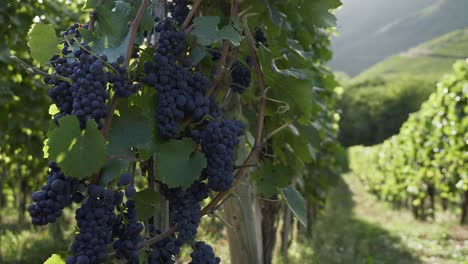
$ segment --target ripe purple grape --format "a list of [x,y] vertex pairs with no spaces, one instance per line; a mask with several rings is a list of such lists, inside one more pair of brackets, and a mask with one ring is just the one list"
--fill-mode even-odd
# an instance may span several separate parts
[[191,262],[188,264],[216,264],[220,263],[220,258],[215,256],[214,252],[211,246],[203,242],[199,241],[200,242],[196,242],[193,248],[194,250],[191,254]]
[[216,121],[210,121],[204,130],[192,130],[192,138],[201,144],[204,153],[207,159],[207,168],[203,169],[201,180],[208,179],[208,186],[211,190],[218,191],[227,191],[233,182],[233,170],[235,155],[235,147],[239,142],[238,137],[242,135],[244,131],[244,127],[243,124],[237,121],[229,120]]
[[49,163],[50,170],[47,179],[47,183],[43,186],[41,191],[37,191],[32,194],[32,199],[34,203],[28,207],[28,211],[31,217],[32,224],[37,225],[44,225],[55,222],[58,217],[62,214],[62,210],[67,206],[71,205],[72,202],[82,202],[79,198],[83,195],[79,192],[81,188],[84,188],[84,184],[74,178],[66,177],[57,165],[56,163]]

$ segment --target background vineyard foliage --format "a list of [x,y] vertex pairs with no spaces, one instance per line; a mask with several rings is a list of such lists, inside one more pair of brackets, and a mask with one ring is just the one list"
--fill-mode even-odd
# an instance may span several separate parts
[[[307,200],[309,210],[322,208],[327,188],[335,181],[342,169],[344,153],[337,141],[339,115],[335,112],[336,89],[337,84],[333,75],[324,65],[331,57],[329,36],[337,22],[331,11],[342,4],[337,0],[314,2],[295,1],[283,2],[258,0],[245,2],[240,6],[258,14],[250,19],[252,28],[264,28],[268,39],[268,46],[260,46],[258,51],[269,91],[266,118],[266,134],[288,123],[288,127],[274,134],[267,145],[271,152],[263,156],[259,168],[253,174],[253,183],[261,193],[254,195],[275,196],[279,189],[289,184],[295,185]],[[27,32],[34,19],[38,23],[48,23],[54,25],[58,33],[77,21],[86,21],[81,1],[71,3],[26,1],[14,2],[9,1],[0,5],[3,28],[2,37],[8,48],[2,49],[0,73],[2,100],[0,110],[0,204],[2,212],[9,212],[8,216],[0,220],[8,222],[23,221],[29,219],[23,215],[31,192],[39,188],[46,176],[46,161],[43,157],[43,145],[51,118],[48,112],[51,103],[41,78],[32,76],[15,66],[9,59],[10,53],[32,64],[26,43]],[[243,116],[236,116],[247,122],[251,136],[255,133],[256,90],[254,85],[241,97]],[[31,244],[26,242],[21,252],[9,251],[12,262],[43,258],[50,254],[50,248],[32,256],[27,255]],[[70,216],[65,221],[49,228],[55,238],[71,239],[69,228],[74,226]],[[225,16],[226,6],[220,2],[215,4],[206,1],[202,7],[206,15]],[[32,241],[37,238],[51,240],[44,233],[45,229],[39,229],[34,237],[22,235],[17,238]],[[2,240],[19,234],[24,226],[16,226],[17,230],[8,230]],[[66,243],[52,244],[58,250],[65,250]],[[212,63],[204,59],[201,65],[208,67]],[[12,208],[18,208],[18,217],[14,217]],[[246,44],[242,43],[241,52],[246,53]],[[0,230],[0,237],[6,230]],[[273,182],[270,177],[277,177]],[[289,209],[282,207],[283,212]],[[316,217],[316,213],[308,216]]]
[[382,199],[389,201],[398,206],[405,206],[411,208],[415,217],[423,219],[434,216],[437,201],[441,201],[444,209],[450,205],[460,214],[461,222],[466,222],[468,207],[467,195],[468,191],[468,153],[467,149],[468,127],[468,62],[460,61],[455,64],[453,73],[445,77],[437,85],[437,89],[423,105],[419,111],[411,115],[402,127],[399,133],[380,144],[372,147],[354,147],[350,149],[350,166],[360,177],[369,190],[377,195]]
[[345,73],[337,73],[343,88],[343,92],[337,104],[341,116],[339,138],[341,143],[346,146],[361,145],[372,145],[380,143],[391,136],[397,134],[401,126],[411,113],[416,112],[424,101],[435,91],[436,84],[444,75],[450,71],[454,62],[468,56],[468,52],[465,44],[468,39],[468,30],[464,28],[446,34],[411,48],[402,53],[389,57],[367,69],[351,79]]
[[[45,177],[47,161],[42,158],[42,150],[50,117],[48,110],[50,103],[45,86],[40,77],[35,77],[15,65],[10,59],[10,54],[14,54],[32,64],[27,43],[27,34],[33,21],[58,25],[67,25],[81,18],[84,13],[78,11],[83,1],[74,1],[70,3],[63,1],[47,1],[43,3],[33,0],[31,1],[1,1],[0,6],[1,43],[0,66],[0,202],[1,207],[15,207],[22,214],[29,199],[23,196],[40,186]],[[21,222],[25,219],[21,217]]]

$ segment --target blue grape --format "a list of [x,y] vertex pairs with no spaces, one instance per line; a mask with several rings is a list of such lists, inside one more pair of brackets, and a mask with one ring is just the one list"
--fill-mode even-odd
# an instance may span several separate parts
[[199,241],[200,242],[196,242],[193,248],[194,249],[190,256],[191,256],[191,262],[188,264],[216,264],[220,263],[220,258],[215,256],[214,252],[211,246],[203,242]]
[[74,55],[79,62],[73,69],[73,74],[70,76],[74,83],[71,85],[73,101],[71,114],[77,116],[80,122],[81,128],[84,128],[87,120],[95,120],[99,128],[102,128],[101,119],[107,117],[107,109],[106,100],[109,99],[109,94],[107,91],[107,77],[104,71],[104,63],[98,58],[90,54],[83,50],[75,50]]
[[256,28],[254,37],[256,42],[256,46],[259,47],[260,44],[263,44],[264,46],[268,46],[267,39],[265,35],[265,31],[261,28]]
[[[249,88],[251,81],[251,69],[242,63],[238,61],[233,65],[233,68],[231,74],[232,79],[231,88],[234,92],[241,93],[243,93],[248,86]],[[248,66],[252,66],[252,61],[251,57],[247,57],[245,62]]]
[[160,32],[159,45],[153,57],[155,63],[147,61],[144,66],[143,72],[146,74],[142,80],[146,83],[156,88],[158,92],[157,101],[156,119],[160,136],[167,138],[174,138],[180,131],[179,122],[190,116],[194,122],[199,122],[204,116],[209,115],[215,117],[219,116],[219,110],[215,102],[214,96],[207,98],[205,95],[211,85],[208,79],[199,72],[193,72],[183,66],[192,64],[185,59],[181,66],[177,61],[185,50],[185,33],[182,31],[178,31],[172,18],[166,18],[156,26],[156,31]]
[[143,239],[140,233],[143,231],[143,225],[137,221],[137,216],[135,200],[129,199],[125,204],[126,212],[123,213],[123,215],[119,216],[115,226],[114,227],[114,235],[119,238],[113,242],[113,247],[116,251],[116,259],[125,259],[128,261],[125,263],[137,264],[139,259],[138,256],[138,244],[142,242]]
[[204,182],[196,181],[188,189],[176,188],[172,188],[167,191],[165,196],[169,201],[171,213],[170,218],[171,221],[178,226],[178,237],[184,241],[191,240],[195,238],[202,214],[200,213],[201,207],[199,203],[208,197],[208,193],[209,191],[207,186]]
[[189,1],[187,0],[174,0],[169,4],[168,8],[171,13],[172,18],[173,18],[177,21],[179,25],[183,25],[182,24],[186,18],[190,10],[188,7]]
[[[183,243],[184,242],[180,239],[166,238],[162,240],[151,246],[151,250],[148,259],[148,264],[175,264],[175,256],[180,253],[180,249]],[[153,226],[149,226],[151,236],[152,235],[159,235],[161,234],[160,230],[155,230]]]
[[129,185],[132,181],[132,177],[129,173],[125,173],[121,175],[117,184],[120,188],[120,186]]
[[62,210],[67,206],[71,205],[72,202],[82,202],[82,194],[79,192],[81,188],[84,188],[84,184],[74,178],[66,177],[56,163],[51,162],[49,165],[50,170],[47,179],[47,183],[43,186],[41,191],[37,191],[32,194],[32,200],[35,202],[28,207],[28,211],[31,217],[32,224],[37,225],[44,225],[55,222],[58,217],[62,215]]
[[129,76],[127,72],[127,68],[122,66],[124,60],[124,56],[120,56],[117,61],[111,64],[116,71],[117,69],[117,73],[112,70],[107,72],[108,82],[113,84],[113,89],[117,97],[122,98],[128,97],[138,92],[142,85],[139,83],[135,83],[131,80],[131,76]]
[[91,264],[100,263],[104,263],[108,256],[107,247],[113,240],[113,229],[117,218],[114,212],[115,208],[114,199],[114,191],[95,185],[90,185],[88,188],[88,198],[76,212],[75,217],[77,221],[77,225],[80,231],[71,247],[71,251],[74,255],[67,258],[66,263],[70,264],[87,263]]
[[211,190],[218,191],[227,191],[230,187],[233,181],[233,170],[235,155],[235,147],[239,142],[238,137],[244,133],[244,128],[243,124],[237,121],[229,120],[216,120],[208,123],[208,124],[204,130],[192,130],[192,138],[201,144],[204,153],[207,160],[207,167],[203,170],[201,180],[208,179],[208,186]]

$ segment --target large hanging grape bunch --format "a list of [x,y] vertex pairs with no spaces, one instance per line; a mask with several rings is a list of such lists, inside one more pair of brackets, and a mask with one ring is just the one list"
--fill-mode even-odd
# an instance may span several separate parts
[[[122,168],[109,174],[104,167],[86,176],[76,177],[75,170],[69,170],[69,163],[62,163],[63,156],[55,162],[50,162],[46,185],[32,195],[33,204],[28,208],[33,225],[44,225],[55,222],[65,208],[74,202],[82,204],[75,212],[77,231],[66,260],[66,264],[85,264],[104,263],[111,257],[123,263],[139,263],[144,258],[150,263],[174,263],[184,243],[192,245],[191,263],[220,263],[211,247],[202,241],[195,242],[203,213],[201,203],[209,197],[219,192],[226,192],[233,186],[235,149],[244,133],[244,125],[238,121],[223,119],[216,93],[219,88],[214,76],[207,77],[206,72],[189,59],[191,51],[188,34],[182,26],[190,10],[188,0],[176,0],[167,5],[171,15],[163,19],[154,18],[155,24],[152,30],[144,33],[146,45],[151,46],[144,55],[130,42],[126,54],[107,53],[95,39],[85,39],[94,33],[90,30],[103,30],[95,25],[96,16],[86,25],[75,24],[62,33],[63,39],[61,53],[53,55],[49,62],[54,73],[44,78],[45,83],[50,85],[49,95],[57,110],[53,118],[57,127],[61,128],[67,119],[74,118],[79,124],[69,148],[79,146],[81,152],[86,146],[87,141],[78,139],[87,136],[92,127],[100,131],[109,149],[114,150],[115,137],[108,137],[108,133],[120,133],[111,125],[112,117],[122,122],[126,109],[139,109],[134,98],[146,99],[147,94],[155,99],[154,113],[143,109],[140,114],[154,120],[155,133],[161,142],[180,142],[187,139],[196,146],[192,154],[197,153],[206,160],[206,165],[188,187],[175,187],[163,181],[157,181],[161,193],[169,203],[169,221],[173,231],[165,230],[151,224],[144,223],[139,215],[136,186],[142,189],[142,180]],[[232,68],[224,70],[232,75],[232,82],[225,87],[241,94],[251,83],[250,71],[251,62],[248,58],[231,64]],[[138,147],[132,144],[118,160],[123,160],[135,150],[134,167],[138,164],[140,169],[147,165],[137,155]],[[139,127],[118,127],[122,130],[140,129],[142,121],[135,121],[134,125]],[[138,30],[138,24],[136,19],[130,30]],[[113,117],[118,100],[121,108]],[[116,138],[132,143],[133,138]],[[148,56],[149,50],[153,51],[149,59],[141,59]],[[164,234],[164,238],[156,239]]]

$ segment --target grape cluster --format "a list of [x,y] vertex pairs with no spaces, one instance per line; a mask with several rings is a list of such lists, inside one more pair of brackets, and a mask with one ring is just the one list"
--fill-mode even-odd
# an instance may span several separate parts
[[47,179],[47,183],[43,186],[41,191],[37,191],[32,194],[32,199],[35,203],[30,205],[28,208],[29,213],[32,219],[32,224],[37,225],[44,225],[55,222],[58,217],[62,214],[62,210],[67,206],[71,205],[72,202],[80,203],[83,199],[83,194],[79,192],[81,188],[84,188],[84,184],[73,178],[67,177],[64,174],[56,164],[51,162],[49,165],[50,170]]
[[107,258],[108,254],[107,249],[107,245],[111,243],[113,239],[113,228],[116,221],[116,216],[114,212],[115,208],[115,202],[114,204],[115,195],[113,190],[105,189],[103,187],[91,184],[88,188],[88,199],[82,204],[81,208],[77,209],[75,217],[77,221],[77,225],[80,231],[71,247],[71,251],[74,255],[67,258],[66,264],[86,264],[103,263]]
[[[57,74],[73,79],[71,85],[70,83],[52,78],[46,78],[45,82],[53,86],[48,93],[52,100],[58,108],[60,112],[53,118],[56,121],[63,116],[71,114],[77,116],[80,122],[81,129],[85,127],[86,121],[91,119],[95,120],[100,128],[102,127],[101,119],[106,117],[107,113],[107,109],[106,100],[110,98],[107,89],[107,75],[104,69],[104,64],[107,60],[107,56],[103,55],[98,58],[85,51],[90,49],[88,45],[83,45],[84,49],[75,50],[73,53],[74,59],[70,61],[63,57],[54,56],[50,62]],[[124,79],[124,85],[114,83],[114,87],[118,87],[118,89],[127,89],[131,91],[136,88],[132,84],[128,85],[128,81]],[[123,77],[117,77],[111,80],[118,82]],[[119,67],[119,74],[121,70]]]
[[117,72],[109,71],[107,72],[107,76],[108,82],[113,84],[113,89],[117,97],[122,98],[128,97],[135,93],[143,86],[139,83],[134,83],[131,79],[127,72],[126,67],[121,66],[124,62],[124,57],[120,56],[117,61],[111,64],[112,66]]
[[256,28],[255,33],[255,39],[257,47],[261,44],[265,45],[263,46],[268,46],[267,39],[265,35],[265,33],[263,29],[261,28]]
[[[50,97],[59,110],[58,114],[54,116],[54,120],[57,122],[60,117],[71,114],[73,107],[72,108],[73,102],[71,84],[67,82],[51,78],[44,78],[45,83],[52,85],[48,92],[49,97]],[[68,63],[66,58],[59,58],[58,56],[53,58],[50,62],[56,73],[62,76],[67,77],[73,74],[73,68],[78,66],[78,62],[75,61],[71,63]]]
[[188,264],[219,264],[220,262],[220,258],[215,256],[214,252],[211,246],[203,242],[199,241],[200,242],[196,242],[194,246],[194,250],[191,254],[191,262]]
[[216,120],[208,123],[204,130],[193,130],[192,135],[193,139],[198,142],[201,143],[202,149],[207,159],[207,168],[203,169],[201,180],[208,179],[208,186],[211,190],[218,191],[224,191],[228,190],[232,183],[233,179],[233,169],[235,154],[235,147],[239,142],[238,137],[242,135],[244,130],[243,124],[237,121],[229,120]]
[[181,56],[186,49],[185,38],[186,40],[186,35],[184,31],[178,29],[176,21],[172,17],[167,17],[155,26],[155,31],[160,34],[158,41],[157,53],[161,55],[165,56],[173,60],[177,60],[177,58]]
[[[143,225],[137,221],[136,203],[134,199],[134,193],[130,189],[134,187],[129,187],[132,179],[130,174],[122,174],[117,185],[122,186],[128,185],[126,193],[127,195],[127,200],[125,204],[126,212],[118,216],[114,228],[114,235],[119,238],[113,242],[113,247],[116,251],[116,259],[127,259],[126,263],[137,264],[139,259],[137,249],[138,245],[143,239],[140,234],[143,230]],[[117,192],[121,194],[114,201],[115,205],[120,205],[121,203],[122,192]]]
[[158,124],[158,128],[159,134],[163,137],[170,138],[175,137],[180,130],[178,122],[189,116],[196,122],[200,121],[206,115],[218,116],[218,109],[214,101],[214,97],[206,98],[205,95],[210,85],[209,80],[199,72],[193,72],[186,68],[190,63],[185,59],[180,65],[177,60],[185,50],[185,32],[177,30],[173,18],[167,18],[156,26],[156,31],[160,32],[159,45],[153,58],[156,63],[146,62],[143,70],[146,75],[143,79],[143,81],[155,87],[158,92],[156,117]]
[[71,114],[77,116],[80,122],[81,127],[84,128],[87,120],[95,119],[100,129],[102,127],[101,119],[106,117],[107,113],[107,109],[106,100],[109,99],[109,94],[107,91],[107,77],[104,71],[104,65],[103,61],[107,61],[107,57],[103,55],[99,58],[90,54],[84,50],[75,50],[74,55],[79,62],[73,69],[73,72],[70,76],[73,81],[72,85],[71,85],[73,101]]
[[170,218],[172,222],[178,226],[178,237],[184,241],[186,241],[194,239],[197,233],[197,229],[200,223],[201,216],[200,212],[201,208],[199,203],[209,196],[208,195],[209,190],[206,184],[202,182],[196,181],[188,189],[174,188],[168,190],[166,197],[169,200],[171,212]]
[[67,55],[71,53],[72,52],[71,49],[70,45],[72,45],[75,43],[75,39],[74,38],[78,39],[81,38],[81,34],[79,30],[78,29],[80,28],[80,24],[78,23],[74,23],[73,25],[69,27],[66,31],[62,32],[61,36],[67,39],[67,40],[63,42],[64,46],[63,50],[62,48],[62,53],[63,55]]
[[182,25],[182,24],[186,18],[190,10],[188,7],[189,1],[187,0],[173,0],[171,4],[169,4],[168,8],[171,13],[172,18],[173,18],[180,24],[178,25]]
[[243,93],[248,86],[249,88],[251,81],[251,71],[250,66],[252,66],[252,59],[249,55],[244,62],[249,66],[246,66],[245,64],[238,61],[233,65],[233,68],[231,74],[232,79],[231,88],[234,92],[239,93]]
[[[166,238],[162,240],[151,246],[151,251],[148,257],[148,264],[175,264],[175,256],[179,254],[180,249],[183,244],[181,239]],[[152,225],[148,225],[149,229],[151,235],[159,235],[161,234],[160,230],[155,229]]]

